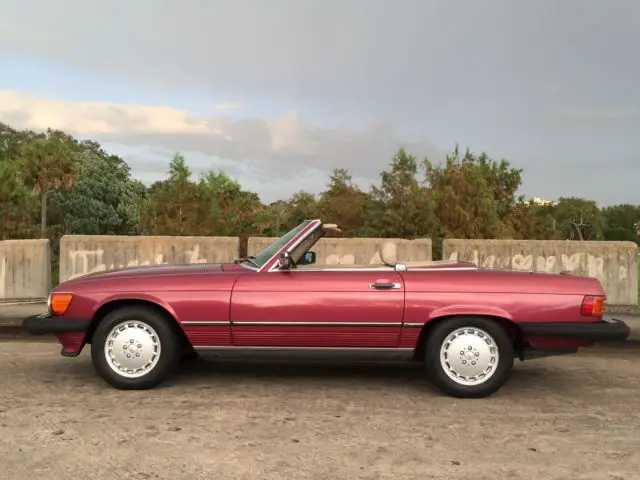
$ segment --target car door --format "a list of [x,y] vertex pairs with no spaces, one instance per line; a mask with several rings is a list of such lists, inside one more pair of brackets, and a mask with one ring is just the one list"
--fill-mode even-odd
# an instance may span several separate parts
[[401,333],[404,307],[404,284],[401,275],[391,269],[347,269],[330,270],[305,270],[276,271],[243,275],[237,281],[232,292],[230,314],[233,343],[238,346],[309,347],[358,347],[363,348],[396,347]]

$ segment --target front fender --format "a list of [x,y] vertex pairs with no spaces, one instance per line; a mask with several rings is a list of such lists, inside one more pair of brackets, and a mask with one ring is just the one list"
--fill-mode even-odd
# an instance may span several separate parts
[[169,313],[180,327],[182,329],[176,313],[172,306],[157,296],[148,294],[141,292],[136,292],[132,293],[118,293],[110,295],[96,302],[93,306],[91,318],[95,318],[96,314],[103,308],[112,302],[121,301],[141,301],[151,303],[161,308]]

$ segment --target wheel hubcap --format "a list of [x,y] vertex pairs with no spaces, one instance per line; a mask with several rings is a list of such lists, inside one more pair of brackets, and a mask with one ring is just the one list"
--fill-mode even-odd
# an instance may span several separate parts
[[113,371],[124,377],[135,378],[145,375],[154,368],[160,358],[161,348],[159,337],[154,329],[143,321],[131,320],[122,323],[114,327],[109,333],[106,340],[104,350],[107,363]]
[[451,332],[443,342],[440,353],[441,364],[446,374],[458,384],[471,386],[486,382],[495,373],[499,360],[499,352],[495,340],[484,330],[473,327],[464,327]]

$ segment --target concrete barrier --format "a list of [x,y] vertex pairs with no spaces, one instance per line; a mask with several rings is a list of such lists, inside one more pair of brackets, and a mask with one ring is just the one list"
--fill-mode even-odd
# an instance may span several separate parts
[[445,239],[443,245],[443,259],[470,261],[482,267],[553,273],[570,271],[577,275],[590,276],[599,279],[607,295],[608,310],[612,312],[637,312],[638,298],[638,246],[631,242],[580,241],[490,240]]
[[183,264],[229,262],[239,256],[239,239],[235,237],[198,237],[164,236],[100,236],[66,235],[61,238],[60,247],[60,283],[86,274],[120,268],[146,265],[163,264],[179,265]]
[[[322,238],[310,249],[316,253],[316,264],[321,265],[352,264],[369,264],[382,263],[378,253],[378,248],[382,243],[390,241],[396,244],[398,261],[430,261],[432,257],[432,244],[430,239],[421,239],[413,240],[386,238]],[[269,237],[249,237],[248,242],[248,255],[254,255],[271,244],[277,238]]]
[[[443,246],[443,259],[469,261],[484,267],[555,273],[565,270],[598,278],[605,288],[611,312],[637,312],[638,298],[638,246],[630,242],[517,241],[511,240],[474,240],[446,239]],[[60,251],[60,282],[94,272],[139,265],[162,264],[181,264],[231,261],[239,255],[239,239],[235,237],[111,236],[92,236],[72,235],[62,237]],[[49,240],[13,240],[0,242],[0,302],[45,299],[51,285],[51,274]],[[320,265],[380,263],[377,248],[382,242],[391,241],[396,245],[399,261],[427,261],[432,259],[431,239],[412,240],[373,238],[323,238],[313,247]],[[276,238],[262,237],[251,237],[248,242],[248,253],[252,255],[271,244]]]
[[51,286],[51,268],[49,239],[31,239],[29,240],[12,240],[0,241],[0,302],[25,301],[46,299]]

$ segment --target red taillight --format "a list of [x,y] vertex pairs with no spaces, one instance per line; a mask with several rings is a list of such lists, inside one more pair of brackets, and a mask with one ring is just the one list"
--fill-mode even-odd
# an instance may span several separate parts
[[582,303],[581,310],[581,315],[586,316],[601,317],[604,313],[604,308],[605,296],[585,296]]

